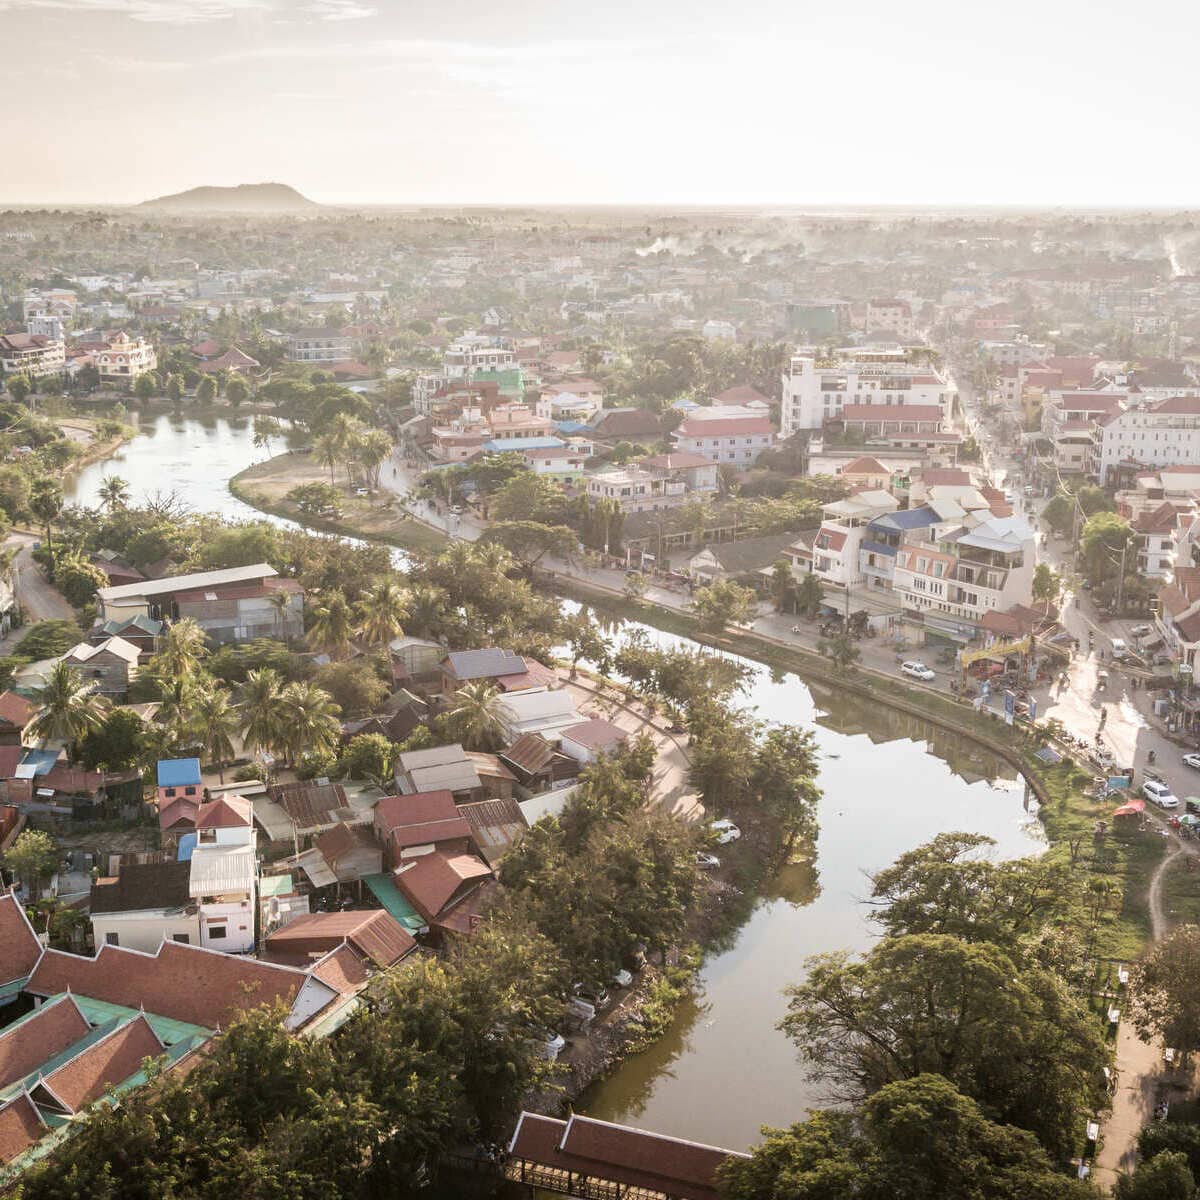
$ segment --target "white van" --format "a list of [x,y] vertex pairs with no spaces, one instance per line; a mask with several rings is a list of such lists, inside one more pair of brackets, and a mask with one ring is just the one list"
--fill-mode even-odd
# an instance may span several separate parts
[[1125,641],[1120,638],[1112,638],[1112,658],[1118,660],[1123,659],[1127,653],[1127,646]]

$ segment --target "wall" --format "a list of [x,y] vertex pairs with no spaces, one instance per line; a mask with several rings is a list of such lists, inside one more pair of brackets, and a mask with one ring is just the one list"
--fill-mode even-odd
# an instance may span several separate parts
[[200,929],[198,915],[194,913],[170,915],[143,912],[131,914],[96,914],[92,916],[94,943],[97,950],[106,943],[108,932],[117,933],[120,947],[154,953],[163,940],[171,940],[176,934],[186,935],[192,945],[200,945]]

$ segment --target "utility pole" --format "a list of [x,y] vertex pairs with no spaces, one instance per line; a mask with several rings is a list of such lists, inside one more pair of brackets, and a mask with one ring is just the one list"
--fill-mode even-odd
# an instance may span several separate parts
[[1115,611],[1118,618],[1121,614],[1122,610],[1123,584],[1125,576],[1125,559],[1128,546],[1128,541],[1122,543],[1121,551],[1120,570],[1117,589]]

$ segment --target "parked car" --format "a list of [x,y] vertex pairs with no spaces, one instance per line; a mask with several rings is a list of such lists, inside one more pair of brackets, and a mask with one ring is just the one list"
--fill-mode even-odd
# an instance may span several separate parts
[[905,661],[901,667],[901,673],[909,677],[925,682],[933,681],[936,677],[935,671],[919,661]]
[[698,852],[696,856],[696,865],[702,870],[717,870],[720,866],[720,860],[716,855],[705,852]]
[[611,999],[607,990],[602,986],[593,987],[582,984],[576,984],[572,990],[577,999],[590,1006],[598,1013],[610,1005]]
[[1148,780],[1142,784],[1142,792],[1145,797],[1160,808],[1167,809],[1173,809],[1179,807],[1179,801],[1165,784],[1154,780]]
[[741,837],[741,830],[731,821],[727,819],[719,819],[712,822],[710,827],[717,836],[715,840],[718,845],[724,845],[733,842]]
[[1126,642],[1120,638],[1113,638],[1111,644],[1111,654],[1113,659],[1118,660],[1125,658],[1128,650]]
[[623,968],[617,970],[610,981],[612,985],[621,988],[627,988],[631,986],[634,978],[631,972]]
[[1154,627],[1149,624],[1140,624],[1133,627],[1130,631],[1133,637],[1140,638],[1150,636],[1154,631]]
[[1182,757],[1183,764],[1195,769],[1200,770],[1200,753],[1186,753]]

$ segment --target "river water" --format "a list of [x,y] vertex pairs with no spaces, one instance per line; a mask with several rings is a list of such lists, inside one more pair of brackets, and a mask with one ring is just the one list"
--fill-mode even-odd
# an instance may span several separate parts
[[[700,974],[696,996],[683,1006],[666,1037],[580,1098],[579,1111],[689,1139],[742,1149],[756,1141],[761,1124],[792,1124],[822,1100],[775,1025],[787,1009],[781,989],[801,977],[806,955],[867,946],[873,936],[863,899],[870,889],[866,876],[940,831],[967,830],[992,836],[1003,856],[1036,853],[1042,847],[1041,827],[1026,808],[1025,788],[1012,769],[970,743],[898,712],[751,664],[754,676],[746,699],[762,719],[813,727],[822,757],[820,831],[815,864],[787,866],[772,880],[728,949],[710,956]],[[126,445],[112,460],[83,469],[67,489],[68,499],[93,504],[102,478],[113,473],[128,481],[133,496],[175,489],[195,510],[218,512],[232,520],[261,518],[261,514],[232,496],[225,485],[231,476],[265,454],[253,447],[251,420],[164,415],[149,419],[146,434]],[[648,636],[661,643],[688,643],[648,627]]]

